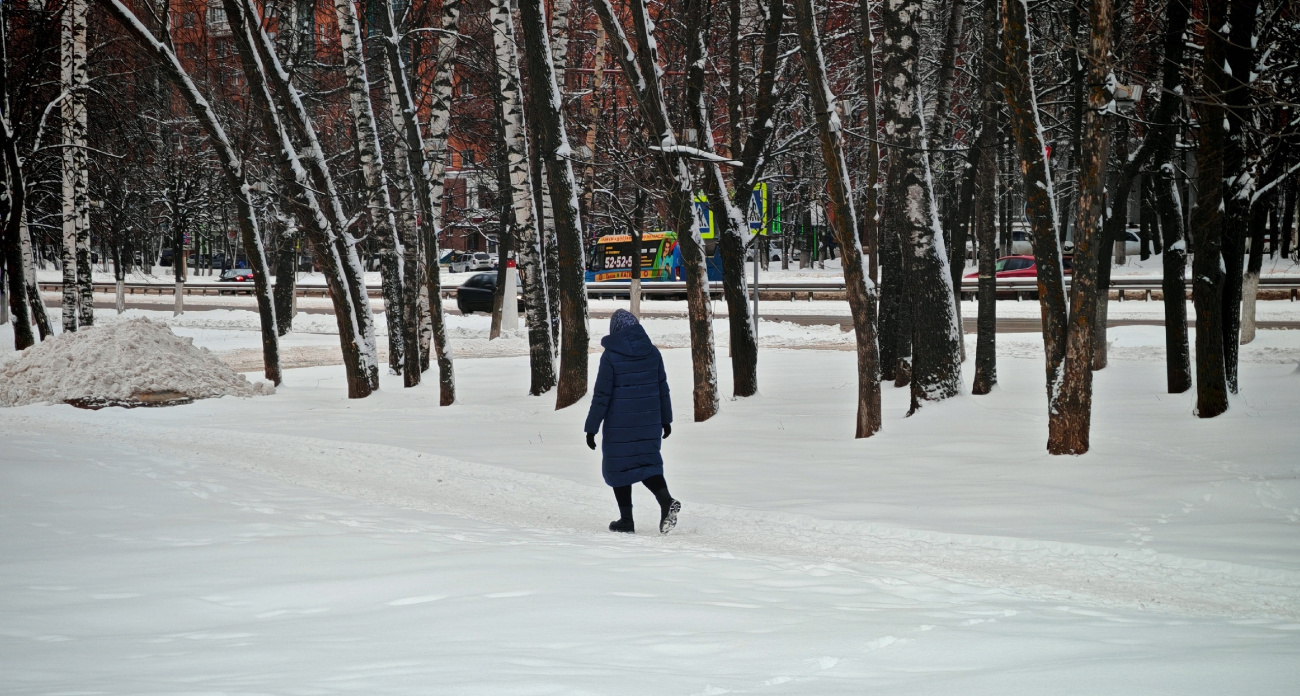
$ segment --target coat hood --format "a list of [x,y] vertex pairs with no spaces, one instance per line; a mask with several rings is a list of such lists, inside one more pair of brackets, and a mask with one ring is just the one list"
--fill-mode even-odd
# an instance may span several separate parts
[[616,333],[605,336],[601,341],[602,346],[608,351],[632,357],[639,357],[647,355],[655,349],[644,328],[639,323],[621,329]]

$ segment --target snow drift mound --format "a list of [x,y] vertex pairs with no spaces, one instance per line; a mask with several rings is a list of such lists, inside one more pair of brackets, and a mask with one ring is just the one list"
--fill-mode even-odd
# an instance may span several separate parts
[[229,395],[246,397],[274,393],[274,386],[261,382],[254,384],[222,362],[207,349],[195,347],[191,339],[178,337],[166,325],[142,318],[122,321],[55,336],[24,351],[21,356],[0,366],[0,405],[15,406],[44,402],[110,405],[144,405],[152,401],[178,401]]

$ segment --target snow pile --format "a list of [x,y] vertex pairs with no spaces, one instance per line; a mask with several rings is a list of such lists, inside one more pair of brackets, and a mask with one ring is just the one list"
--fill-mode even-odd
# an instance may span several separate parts
[[118,322],[55,336],[23,352],[20,358],[5,363],[0,371],[0,405],[15,406],[44,402],[63,402],[74,399],[133,400],[147,394],[173,393],[192,398],[228,396],[250,396],[274,393],[274,387],[265,383],[252,383],[226,365],[207,349],[194,347],[192,339],[178,337],[165,325],[142,318]]

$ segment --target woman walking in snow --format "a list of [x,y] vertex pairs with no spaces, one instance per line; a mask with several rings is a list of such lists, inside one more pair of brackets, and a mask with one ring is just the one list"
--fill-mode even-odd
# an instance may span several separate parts
[[596,448],[595,436],[604,424],[602,472],[605,483],[613,487],[621,518],[609,524],[609,529],[615,532],[634,533],[631,493],[632,485],[642,481],[661,505],[660,532],[666,534],[675,527],[680,505],[669,493],[663,474],[663,462],[660,450],[662,440],[671,434],[672,412],[668,385],[661,355],[633,314],[620,308],[611,317],[610,334],[600,341],[605,350],[601,358],[590,409],[585,426],[587,444],[592,450]]

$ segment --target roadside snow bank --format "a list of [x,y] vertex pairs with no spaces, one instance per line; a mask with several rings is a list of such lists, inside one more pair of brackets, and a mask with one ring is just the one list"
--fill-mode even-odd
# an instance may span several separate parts
[[207,349],[194,347],[192,339],[177,337],[166,325],[142,318],[116,322],[71,333],[60,334],[34,346],[0,367],[0,405],[15,406],[44,402],[63,402],[75,399],[113,400],[134,400],[145,394],[172,393],[191,398],[206,398],[230,395],[244,397],[274,393],[273,385],[260,382],[254,384],[222,362]]

